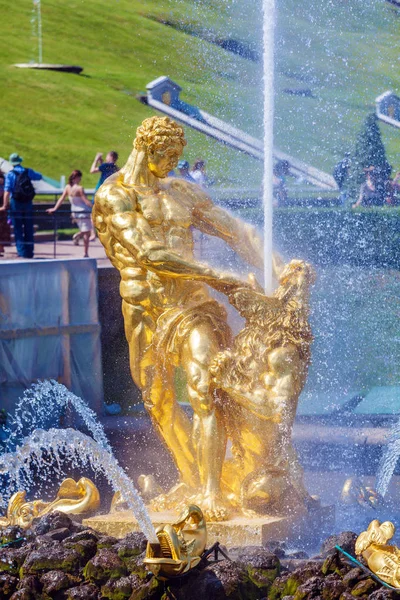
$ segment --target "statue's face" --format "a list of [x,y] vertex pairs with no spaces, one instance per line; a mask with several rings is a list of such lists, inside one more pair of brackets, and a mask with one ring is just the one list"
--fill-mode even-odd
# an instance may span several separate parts
[[167,176],[169,172],[177,166],[179,159],[182,153],[183,148],[180,144],[176,144],[162,151],[157,151],[148,155],[148,168],[156,177],[163,178]]

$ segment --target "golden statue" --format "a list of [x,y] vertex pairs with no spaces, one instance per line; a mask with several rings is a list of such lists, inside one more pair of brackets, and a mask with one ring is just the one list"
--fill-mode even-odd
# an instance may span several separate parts
[[379,577],[383,581],[396,588],[400,588],[400,549],[396,546],[387,544],[391,540],[395,533],[395,529],[394,524],[388,521],[381,523],[377,520],[373,520],[365,531],[360,534],[356,540],[355,551],[357,556],[362,556],[367,562],[369,569]]
[[6,517],[0,519],[0,527],[15,525],[27,529],[31,526],[34,519],[41,517],[51,512],[60,511],[69,514],[81,514],[95,511],[100,505],[100,497],[98,489],[93,482],[89,479],[83,477],[77,482],[70,478],[63,481],[54,500],[50,502],[45,502],[42,500],[35,500],[31,502],[26,502],[26,491],[16,492],[11,498],[8,505]]
[[206,547],[207,537],[206,525],[203,514],[200,508],[194,505],[189,505],[182,513],[174,524],[165,524],[156,529],[156,533],[159,540],[159,544],[148,543],[144,563],[149,571],[161,579],[182,575],[191,569],[197,566]]
[[228,399],[224,406],[229,435],[232,440],[232,451],[233,459],[225,462],[222,478],[230,493],[230,499],[245,509],[253,509],[262,513],[285,513],[289,510],[304,509],[308,502],[313,502],[303,485],[302,470],[291,442],[291,432],[296,413],[299,396],[306,380],[311,355],[310,346],[313,339],[308,321],[309,306],[308,301],[310,287],[316,278],[313,270],[305,261],[293,260],[280,273],[279,286],[272,297],[246,288],[237,289],[229,294],[229,300],[246,321],[244,329],[237,335],[230,349],[223,351],[216,356],[210,368],[214,384],[227,393]]
[[[105,181],[96,193],[93,220],[108,257],[121,274],[120,289],[126,336],[129,346],[131,375],[142,392],[145,407],[172,456],[180,475],[178,484],[151,502],[155,510],[175,508],[182,504],[199,504],[208,520],[224,520],[234,511],[260,507],[252,499],[261,497],[264,505],[278,504],[283,495],[290,496],[296,488],[300,504],[306,495],[301,482],[301,473],[290,442],[290,433],[299,394],[304,384],[309,360],[308,291],[312,278],[310,266],[293,262],[284,270],[276,263],[275,276],[281,275],[279,289],[273,297],[267,297],[250,273],[247,282],[231,273],[220,272],[194,258],[192,229],[221,238],[249,264],[258,268],[263,266],[262,244],[255,228],[216,206],[202,189],[187,180],[166,177],[176,166],[186,143],[183,129],[168,117],[152,117],[144,121],[137,131],[133,149],[125,166]],[[212,297],[209,287],[223,293],[247,320],[245,330],[233,341],[224,307]],[[183,370],[186,377],[186,396],[193,410],[193,420],[189,418],[176,400],[175,369]],[[228,438],[233,441],[234,459],[225,462]],[[236,472],[237,464],[242,470],[240,478]]]

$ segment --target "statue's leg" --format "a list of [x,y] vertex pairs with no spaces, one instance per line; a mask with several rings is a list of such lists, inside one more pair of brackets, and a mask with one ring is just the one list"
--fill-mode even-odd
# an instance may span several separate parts
[[221,497],[220,483],[222,468],[226,450],[226,434],[221,414],[215,404],[214,398],[210,388],[209,366],[212,359],[221,348],[212,324],[205,321],[199,325],[196,325],[188,335],[182,348],[181,355],[182,364],[185,370],[187,378],[188,396],[194,412],[194,441],[200,474],[201,486],[201,492],[197,501],[209,519],[221,519],[226,518],[226,506]]
[[192,444],[192,434],[190,421],[176,400],[174,384],[174,371],[172,367],[161,368],[157,365],[145,368],[145,384],[142,391],[144,405],[150,416],[154,426],[161,436],[171,454],[180,473],[181,481],[191,488],[197,488],[199,480],[194,451]]
[[151,346],[152,332],[145,322],[142,306],[129,302],[125,299],[122,304],[126,337],[128,342],[129,348],[131,375],[137,386],[141,389],[144,403],[154,425],[166,444],[180,473],[182,482],[192,488],[198,486],[198,473],[191,440],[191,423],[176,401],[172,367],[161,368],[161,365],[149,364],[149,350]]

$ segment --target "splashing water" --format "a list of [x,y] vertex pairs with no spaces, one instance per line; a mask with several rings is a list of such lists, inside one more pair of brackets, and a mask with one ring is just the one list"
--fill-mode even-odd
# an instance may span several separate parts
[[120,491],[124,499],[135,516],[142,531],[148,540],[153,543],[157,543],[158,539],[146,508],[140,496],[129,477],[119,465],[115,457],[94,440],[83,433],[70,428],[66,429],[52,429],[46,431],[37,429],[18,446],[14,452],[8,452],[0,455],[0,475],[6,475],[20,489],[28,489],[33,483],[33,470],[38,470],[44,478],[48,477],[51,470],[59,476],[63,475],[62,464],[65,460],[75,467],[91,467],[95,473],[104,475],[108,480],[114,491]]
[[383,497],[386,495],[390,482],[400,456],[400,421],[393,426],[388,435],[386,447],[383,452],[378,469],[376,481],[376,491]]
[[72,407],[81,418],[96,442],[109,453],[112,454],[112,449],[108,441],[103,428],[96,415],[82,399],[72,393],[63,385],[52,380],[35,383],[26,391],[16,404],[14,415],[11,419],[11,430],[6,445],[6,450],[10,451],[23,437],[28,435],[38,428],[47,429],[63,416],[68,408]]

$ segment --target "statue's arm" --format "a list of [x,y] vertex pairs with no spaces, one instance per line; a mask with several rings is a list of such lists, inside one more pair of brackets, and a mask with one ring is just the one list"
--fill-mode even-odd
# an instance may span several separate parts
[[221,238],[242,258],[249,264],[257,268],[263,268],[263,242],[257,230],[254,226],[239,219],[233,216],[227,211],[215,205],[203,190],[196,191],[193,195],[194,200],[192,212],[194,220],[194,225],[203,232]]
[[131,210],[114,211],[108,217],[108,231],[135,259],[142,266],[160,275],[202,281],[218,289],[224,290],[228,286],[246,285],[228,274],[219,273],[207,265],[197,261],[185,259],[163,244],[156,240],[148,223],[141,214]]

